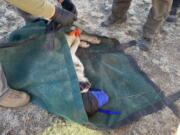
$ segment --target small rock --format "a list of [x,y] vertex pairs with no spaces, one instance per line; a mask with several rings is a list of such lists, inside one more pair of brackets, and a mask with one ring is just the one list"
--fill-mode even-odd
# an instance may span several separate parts
[[160,61],[156,59],[152,59],[152,63],[159,65],[160,63]]
[[164,72],[169,73],[170,71],[169,67],[167,66],[160,66],[161,70]]
[[26,135],[26,131],[25,130],[21,130],[19,133],[19,135]]

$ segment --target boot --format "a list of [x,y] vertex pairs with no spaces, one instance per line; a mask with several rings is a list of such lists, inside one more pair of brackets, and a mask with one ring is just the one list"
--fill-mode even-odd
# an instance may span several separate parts
[[11,108],[20,107],[25,105],[29,102],[30,98],[29,95],[24,92],[17,91],[12,89],[11,89],[7,91],[0,97],[0,106]]
[[107,20],[101,23],[102,28],[103,27],[107,27],[117,22],[122,23],[126,21],[127,19],[127,11],[129,8],[132,0],[113,0],[112,9],[111,15],[109,16]]
[[176,22],[177,20],[177,19],[176,15],[169,15],[166,19],[167,22]]
[[153,39],[151,38],[144,37],[140,38],[137,42],[137,44],[141,50],[145,51],[149,51],[149,50],[153,43]]
[[119,18],[115,17],[112,15],[111,14],[108,18],[108,19],[101,23],[102,28],[103,27],[107,27],[117,22],[121,24],[122,23],[123,23],[127,20],[127,16],[123,17],[124,18]]
[[167,22],[176,22],[177,20],[177,8],[176,7],[172,7],[171,12],[170,10],[170,14],[166,19]]

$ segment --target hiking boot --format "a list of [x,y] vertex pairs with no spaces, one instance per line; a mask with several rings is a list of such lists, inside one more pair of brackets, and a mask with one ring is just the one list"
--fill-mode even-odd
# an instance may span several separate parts
[[153,39],[151,38],[143,37],[140,39],[139,40],[137,43],[137,44],[141,50],[145,51],[149,51],[149,50],[153,43]]
[[111,15],[107,18],[108,19],[101,23],[102,28],[103,27],[107,27],[117,22],[121,23],[121,24],[125,22],[127,20],[127,16],[126,16],[123,18],[113,17],[115,16]]
[[167,22],[176,22],[177,20],[177,19],[176,15],[169,15],[166,19]]
[[[177,9],[176,5],[174,5],[172,7],[169,15],[166,19],[167,22],[176,22],[177,20]],[[172,3],[174,4],[174,2]]]
[[0,98],[0,106],[12,108],[19,107],[26,105],[29,101],[30,99],[29,95],[24,92],[22,92],[10,89],[11,90],[9,90],[3,94]]

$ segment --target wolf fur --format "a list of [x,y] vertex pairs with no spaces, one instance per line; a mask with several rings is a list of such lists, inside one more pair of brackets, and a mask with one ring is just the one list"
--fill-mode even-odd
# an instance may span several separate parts
[[85,75],[84,71],[84,67],[82,63],[78,57],[77,58],[76,53],[79,47],[83,48],[87,48],[91,45],[88,43],[98,44],[100,43],[100,39],[97,38],[97,37],[86,34],[81,34],[81,36],[79,37],[74,35],[66,34],[65,35],[65,36],[67,40],[70,50],[72,58],[76,72],[77,76],[79,82],[84,84],[88,85],[87,88],[88,89],[91,85],[91,84],[88,79]]

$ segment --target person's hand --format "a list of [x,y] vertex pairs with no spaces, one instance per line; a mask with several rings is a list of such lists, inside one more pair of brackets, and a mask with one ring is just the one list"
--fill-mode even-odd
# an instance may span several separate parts
[[63,8],[56,7],[55,13],[53,17],[51,19],[55,21],[55,22],[60,24],[64,26],[71,25],[72,25],[75,20],[77,20],[77,19],[76,15],[75,15],[69,11],[65,10],[67,9],[61,9]]
[[73,13],[77,16],[77,11],[75,6],[72,2],[71,0],[58,0],[58,2],[60,2],[62,6],[62,8],[63,8]]

